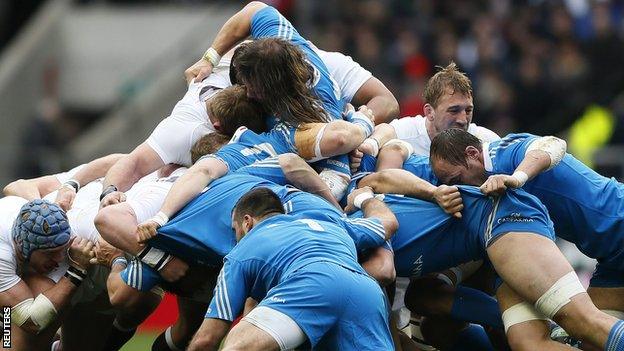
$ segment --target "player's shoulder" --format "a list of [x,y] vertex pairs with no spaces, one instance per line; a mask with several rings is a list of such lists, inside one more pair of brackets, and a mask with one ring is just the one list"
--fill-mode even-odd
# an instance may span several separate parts
[[486,142],[493,142],[497,140],[501,139],[499,135],[493,131],[485,127],[476,125],[475,123],[471,123],[468,128],[468,132],[473,135],[480,139],[481,141]]

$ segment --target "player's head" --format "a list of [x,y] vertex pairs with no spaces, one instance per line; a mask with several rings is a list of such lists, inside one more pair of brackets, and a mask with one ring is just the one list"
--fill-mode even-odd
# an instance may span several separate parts
[[467,132],[461,129],[453,128],[441,132],[433,139],[430,151],[430,160],[433,171],[440,181],[445,184],[465,184],[479,186],[486,180],[486,174],[482,152],[482,143],[478,138]]
[[236,234],[237,241],[239,240],[253,228],[258,223],[270,216],[285,213],[280,198],[274,192],[267,188],[261,187],[249,191],[239,199],[232,213],[232,226]]
[[58,205],[40,199],[36,199],[23,205],[14,223],[12,230],[12,235],[19,259],[28,262],[29,266],[39,273],[44,274],[49,272],[58,266],[65,258],[65,253],[71,237],[69,222],[65,213]]
[[238,128],[243,125],[257,133],[266,132],[265,114],[260,104],[248,98],[245,87],[240,85],[233,85],[222,90],[215,94],[207,103],[207,110],[209,117],[215,128],[222,133],[231,137]]
[[467,130],[472,120],[473,109],[474,109],[471,84],[470,80],[463,72],[459,71],[455,63],[451,62],[448,66],[442,68],[432,77],[428,80],[423,94],[425,102],[424,113],[429,125],[432,127],[433,137],[442,131],[451,128],[458,128]]
[[328,116],[324,111],[318,98],[309,87],[309,82],[314,79],[314,70],[306,61],[302,50],[288,41],[278,38],[265,38],[240,45],[232,59],[231,70],[235,72],[230,75],[240,84],[244,84],[247,88],[247,93],[249,97],[260,102],[268,112],[274,115],[290,125],[296,125],[303,123],[324,122],[328,120]]
[[230,141],[230,137],[226,135],[216,132],[205,135],[201,138],[192,146],[191,151],[191,159],[193,164],[199,160],[202,156],[215,153]]

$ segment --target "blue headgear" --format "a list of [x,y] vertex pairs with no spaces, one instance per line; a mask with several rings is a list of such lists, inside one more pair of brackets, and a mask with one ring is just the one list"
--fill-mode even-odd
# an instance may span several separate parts
[[25,260],[29,259],[33,251],[40,249],[46,249],[58,247],[67,243],[70,239],[70,228],[67,216],[63,210],[56,204],[40,199],[35,199],[23,205],[13,226],[12,233],[13,238],[16,244],[16,249],[20,251]]

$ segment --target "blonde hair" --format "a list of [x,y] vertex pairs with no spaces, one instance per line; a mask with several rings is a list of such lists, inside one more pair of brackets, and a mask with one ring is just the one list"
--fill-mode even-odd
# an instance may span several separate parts
[[425,102],[436,108],[438,105],[440,98],[447,93],[450,88],[452,94],[458,92],[464,95],[472,96],[472,89],[471,82],[467,75],[459,70],[457,66],[454,62],[449,63],[446,67],[436,66],[440,70],[429,79],[425,87],[423,95]]

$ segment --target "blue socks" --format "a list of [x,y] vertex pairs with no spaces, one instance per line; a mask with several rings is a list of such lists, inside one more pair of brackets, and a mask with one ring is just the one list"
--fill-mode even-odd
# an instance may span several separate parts
[[624,321],[619,320],[612,328],[609,334],[605,348],[605,351],[624,351]]
[[495,350],[482,326],[474,324],[470,324],[468,327],[463,330],[458,334],[456,342],[451,349],[451,351],[493,351]]
[[499,329],[504,329],[498,304],[495,299],[481,291],[463,286],[457,286],[451,312],[451,316],[457,320],[470,322],[485,325]]

